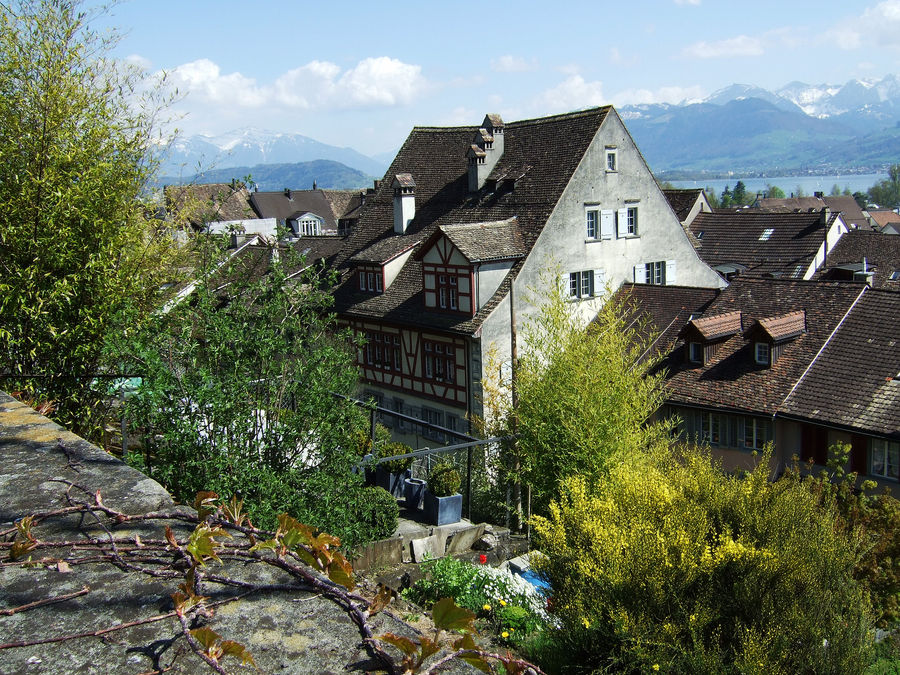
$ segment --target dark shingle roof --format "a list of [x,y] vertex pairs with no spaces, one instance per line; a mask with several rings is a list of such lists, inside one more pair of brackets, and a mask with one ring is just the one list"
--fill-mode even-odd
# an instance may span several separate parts
[[[643,328],[642,337],[648,337],[653,340],[647,353],[654,355],[667,353],[677,341],[679,333],[692,316],[702,314],[719,293],[718,289],[677,286],[667,286],[625,283],[616,293],[614,298],[624,303],[628,315],[627,320],[631,326]],[[646,319],[646,325],[638,326],[641,319]]]
[[[504,153],[495,166],[484,189],[469,194],[466,152],[480,126],[445,128],[417,127],[410,134],[374,194],[368,196],[360,214],[360,220],[338,262],[345,274],[350,270],[357,255],[382,239],[400,236],[393,234],[393,176],[409,172],[415,181],[416,215],[407,228],[407,235],[428,239],[441,225],[457,225],[517,219],[525,253],[530,250],[587,149],[611,108],[605,107],[573,113],[505,124]],[[508,291],[511,276],[517,274],[521,261],[514,266],[491,300],[472,317],[425,310],[422,289],[422,266],[414,254],[405,264],[398,276],[384,293],[375,296],[360,292],[347,273],[335,295],[337,311],[346,317],[374,318],[468,334],[473,333]],[[515,181],[495,182],[501,176],[516,177]]]
[[256,213],[262,218],[275,218],[282,221],[310,212],[324,219],[326,230],[337,230],[337,218],[343,217],[344,213],[334,207],[349,208],[354,196],[358,199],[358,194],[352,191],[346,192],[346,199],[337,195],[338,191],[317,190],[295,190],[272,192],[256,192],[250,193],[250,203]]
[[417,245],[421,240],[421,235],[404,235],[400,236],[388,237],[380,240],[353,256],[352,261],[357,262],[383,264],[391,260],[402,253]]
[[701,196],[703,189],[667,189],[662,191],[668,202],[678,218],[682,223],[686,220],[691,210]]
[[900,438],[900,326],[896,320],[900,315],[900,292],[868,289],[853,308],[781,409],[784,413],[823,423],[839,425]]
[[684,404],[746,411],[769,415],[774,414],[846,313],[863,291],[865,284],[840,282],[819,282],[739,277],[710,304],[705,315],[714,316],[736,311],[742,312],[743,326],[751,326],[754,321],[802,310],[806,313],[806,332],[786,343],[778,359],[769,367],[756,365],[753,353],[753,341],[747,333],[738,333],[727,339],[709,362],[700,366],[685,363],[683,350],[674,349],[663,363],[668,370],[667,386],[670,400]]
[[[777,213],[746,209],[733,212],[719,211],[699,213],[690,226],[690,230],[700,241],[699,256],[712,267],[733,264],[744,266],[749,274],[756,276],[765,275],[788,277],[805,273],[823,240],[826,224],[819,212],[807,213]],[[830,216],[827,224],[829,228],[835,216]]]
[[471,263],[516,258],[524,256],[527,252],[516,218],[497,222],[460,225],[442,225],[439,229]]
[[[852,230],[841,237],[832,250],[828,252],[826,265],[814,278],[820,279],[835,276],[835,270],[843,266],[856,265],[855,269],[861,270],[864,258],[867,270],[872,273],[871,283],[873,287],[900,290],[900,236],[888,235],[873,231],[859,230]],[[896,272],[899,278],[892,280],[891,277]]]

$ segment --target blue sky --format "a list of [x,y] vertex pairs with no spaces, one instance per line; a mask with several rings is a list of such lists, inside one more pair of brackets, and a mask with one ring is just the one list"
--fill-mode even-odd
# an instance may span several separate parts
[[585,1],[451,2],[242,2],[194,0],[131,0],[114,7],[99,23],[123,31],[114,55],[140,62],[150,74],[164,70],[183,98],[174,107],[182,134],[218,134],[247,126],[302,135],[372,155],[397,149],[414,125],[476,124],[490,111],[512,121],[603,104],[674,102],[698,99],[735,82],[775,89],[795,80],[813,84],[841,84],[852,78],[878,79],[900,71],[900,2],[760,0],[744,3],[723,0]]

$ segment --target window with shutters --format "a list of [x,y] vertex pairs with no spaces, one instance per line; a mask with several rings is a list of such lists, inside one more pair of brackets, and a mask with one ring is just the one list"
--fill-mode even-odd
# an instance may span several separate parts
[[594,205],[585,207],[585,233],[587,241],[610,240],[616,238],[616,228],[617,216],[616,211],[609,209],[603,209],[598,206]]
[[640,284],[661,285],[672,285],[676,284],[676,263],[673,259],[669,261],[657,261],[639,264],[634,266],[634,283]]
[[603,290],[605,282],[605,274],[603,270],[586,270],[573,272],[562,275],[561,284],[564,293],[569,300],[577,300],[591,298],[599,296]]
[[773,427],[771,419],[704,411],[683,411],[679,414],[683,420],[683,437],[690,442],[708,443],[711,447],[741,449],[753,451],[763,449],[765,445],[773,440]]

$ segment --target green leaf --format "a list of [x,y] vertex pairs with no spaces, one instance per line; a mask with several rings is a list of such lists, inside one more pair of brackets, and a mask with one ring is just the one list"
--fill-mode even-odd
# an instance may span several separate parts
[[226,640],[221,643],[221,647],[224,655],[230,656],[234,656],[240,659],[242,664],[247,665],[252,665],[256,668],[255,662],[250,652],[241,644],[237,642],[229,640]]
[[480,671],[485,673],[492,674],[494,671],[491,665],[487,660],[480,656],[472,654],[462,654],[459,658]]
[[349,573],[344,565],[342,565],[336,562],[332,562],[328,567],[327,573],[329,578],[334,582],[343,586],[349,591],[352,591],[355,587],[355,581],[352,572],[352,567]]
[[453,598],[443,598],[433,605],[432,612],[432,618],[436,627],[443,630],[450,630],[462,632],[475,632],[474,626],[475,614],[468,610],[457,606]]
[[218,527],[210,527],[204,523],[196,527],[191,534],[189,542],[186,548],[197,563],[205,566],[205,560],[211,559],[221,562],[216,553],[219,549],[219,543],[213,538],[219,536],[231,538],[231,535],[223,529]]

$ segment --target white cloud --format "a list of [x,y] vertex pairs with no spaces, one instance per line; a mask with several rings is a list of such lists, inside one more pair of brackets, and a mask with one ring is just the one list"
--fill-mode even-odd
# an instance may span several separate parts
[[223,75],[218,65],[207,59],[202,59],[175,67],[168,75],[168,82],[187,95],[194,97],[205,103],[237,105],[243,107],[258,107],[264,105],[267,99],[266,92],[256,85],[256,81],[237,72]]
[[697,6],[701,4],[701,0],[675,0],[675,4],[680,5],[688,5]]
[[763,41],[759,38],[742,35],[736,37],[714,42],[700,41],[684,49],[684,54],[690,57],[702,59],[747,56],[761,56],[764,52]]
[[603,95],[601,81],[585,81],[581,75],[573,74],[558,85],[544,92],[540,97],[544,104],[555,110],[569,110],[602,105],[608,102]]
[[827,33],[829,37],[841,48],[847,50],[858,49],[867,44],[891,47],[900,47],[900,0],[886,0],[866,9],[861,16],[853,20],[844,22]]
[[705,98],[706,92],[698,85],[689,87],[669,86],[660,88],[654,91],[647,89],[633,89],[625,90],[614,95],[611,100],[613,104],[619,106],[631,104],[646,104],[696,102]]
[[336,109],[401,105],[412,102],[427,88],[428,84],[421,74],[421,67],[387,57],[366,58],[346,71],[335,64],[325,61],[313,61],[281,74],[273,84],[264,86],[238,72],[223,74],[218,65],[206,58],[179,66],[168,74],[168,80],[184,94],[200,103],[248,108],[256,108],[273,105],[295,110]]
[[510,55],[505,55],[491,61],[491,69],[497,72],[526,72],[535,70],[537,66],[535,61],[528,62],[523,58]]

